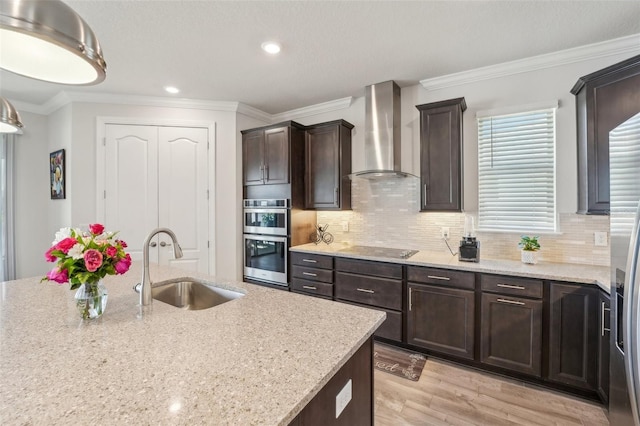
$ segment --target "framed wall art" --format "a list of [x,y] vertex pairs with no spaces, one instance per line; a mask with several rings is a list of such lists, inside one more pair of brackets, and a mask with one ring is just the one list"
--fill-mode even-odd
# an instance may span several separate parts
[[50,185],[51,199],[66,199],[65,182],[66,178],[65,173],[65,149],[61,149],[50,153],[49,165],[50,167]]

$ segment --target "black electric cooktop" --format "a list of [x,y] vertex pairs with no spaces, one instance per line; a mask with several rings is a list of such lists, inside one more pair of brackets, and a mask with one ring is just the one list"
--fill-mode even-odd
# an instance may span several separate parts
[[350,247],[339,250],[339,252],[351,254],[363,255],[379,257],[384,257],[398,259],[406,259],[412,256],[418,252],[418,250],[412,250],[392,248],[368,246],[355,245]]

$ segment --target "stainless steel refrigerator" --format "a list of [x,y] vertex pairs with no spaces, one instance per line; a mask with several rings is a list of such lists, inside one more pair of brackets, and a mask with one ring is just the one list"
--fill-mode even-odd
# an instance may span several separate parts
[[639,413],[640,409],[640,264],[640,113],[616,128],[609,134],[610,148],[610,181],[611,211],[610,215],[611,255],[611,322],[609,417],[611,426],[627,426],[640,425]]

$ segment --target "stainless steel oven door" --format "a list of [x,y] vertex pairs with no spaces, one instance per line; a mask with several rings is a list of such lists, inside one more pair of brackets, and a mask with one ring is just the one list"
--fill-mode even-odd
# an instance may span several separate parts
[[243,216],[244,233],[250,233],[287,236],[288,209],[245,208]]
[[287,263],[288,245],[286,237],[274,236],[244,234],[244,276],[258,280],[285,286],[288,286],[287,273]]

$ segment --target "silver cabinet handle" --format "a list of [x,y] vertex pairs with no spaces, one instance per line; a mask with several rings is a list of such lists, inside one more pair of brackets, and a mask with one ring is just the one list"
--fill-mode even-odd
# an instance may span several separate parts
[[265,165],[263,163],[260,167],[261,173],[261,180],[264,185],[265,182],[265,172],[264,174],[265,169]]
[[269,181],[269,175],[268,171],[269,169],[268,165],[264,165],[264,169],[263,172],[265,176],[265,183],[268,179]]
[[611,331],[610,330],[610,328],[605,328],[605,312],[610,311],[610,309],[605,307],[605,301],[601,302],[601,336],[605,336],[605,332]]
[[309,272],[302,272],[303,276],[304,275],[310,276],[317,277],[317,274]]
[[155,242],[151,242],[150,245],[150,247],[156,247],[157,245],[157,243]]
[[517,305],[525,305],[525,303],[523,302],[516,301],[505,299],[499,298],[498,297],[497,302],[510,304]]
[[374,290],[359,288],[357,288],[357,291],[362,292],[368,293],[372,294],[376,292]]
[[423,187],[423,192],[424,196],[423,201],[423,205],[426,206],[427,202],[427,184],[424,184]]
[[450,281],[451,278],[447,277],[437,276],[433,275],[429,275],[426,277],[433,279],[448,281]]
[[338,198],[339,188],[337,187],[335,187],[334,194],[334,205],[337,205],[338,203]]
[[317,288],[313,286],[311,286],[303,285],[303,288],[306,289],[313,290],[317,290]]
[[171,246],[171,243],[167,243],[163,241],[163,242],[160,243],[161,248],[162,247]]
[[409,287],[409,311],[411,311],[412,307],[412,292],[413,288],[411,287]]
[[498,283],[497,286],[498,287],[507,288],[512,289],[523,290],[526,288],[523,286],[515,285]]
[[317,263],[317,261],[312,259],[302,259],[303,262],[313,263]]

